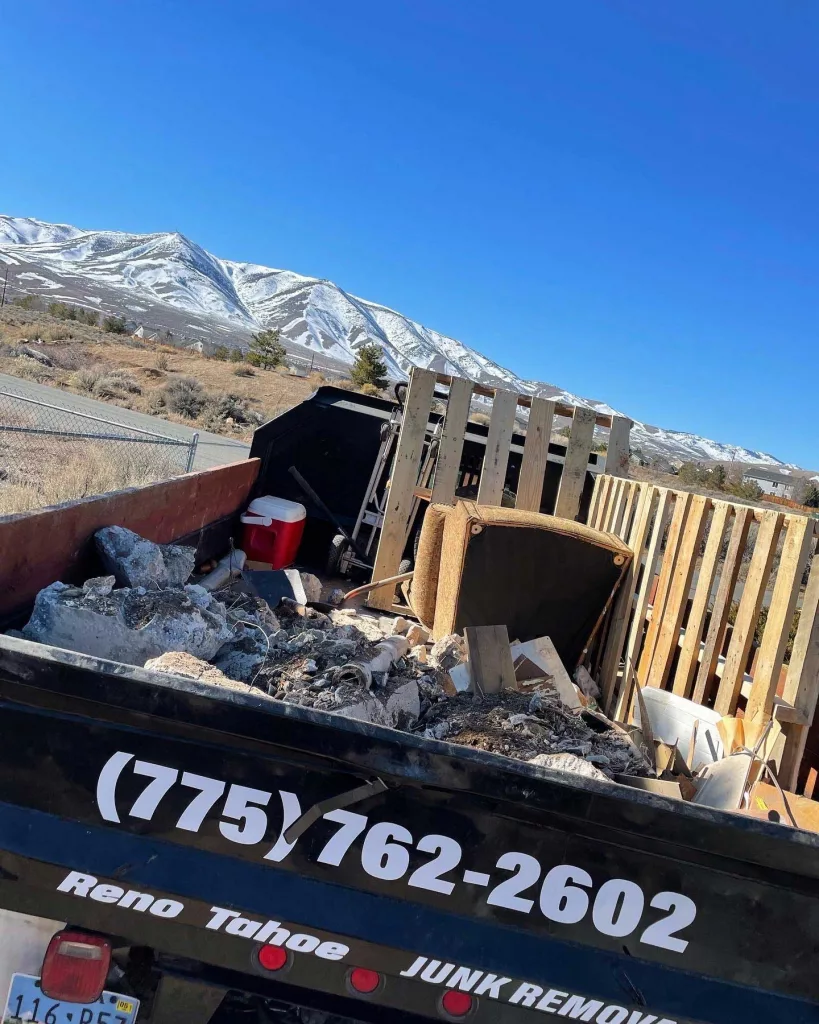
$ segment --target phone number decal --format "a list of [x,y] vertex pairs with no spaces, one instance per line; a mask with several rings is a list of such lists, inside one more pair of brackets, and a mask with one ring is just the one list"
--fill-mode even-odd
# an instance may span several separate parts
[[[463,850],[461,844],[447,835],[429,834],[417,838],[403,825],[343,809],[329,810],[320,817],[337,828],[314,859],[320,864],[337,867],[357,856],[364,872],[371,877],[449,897],[460,883],[486,890],[486,904],[526,915],[541,913],[547,920],[570,926],[588,920],[600,934],[621,939],[636,933],[641,943],[678,953],[684,953],[689,941],[680,934],[694,922],[698,908],[692,899],[678,892],[660,891],[649,897],[637,883],[623,878],[611,878],[599,886],[584,868],[563,863],[545,868],[536,857],[521,851],[502,852],[495,865],[496,875],[462,868]],[[303,813],[297,794],[279,789],[281,830],[271,846],[269,810],[275,793],[235,784],[136,758],[131,752],[117,751],[105,763],[97,782],[97,805],[104,821],[121,823],[116,797],[117,786],[125,771],[147,782],[126,813],[129,818],[151,821],[167,794],[190,796],[173,827],[196,834],[212,811],[218,815],[218,832],[231,843],[261,847],[263,859],[280,864],[299,841],[288,842],[284,835]],[[410,872],[411,851],[430,855],[430,859]],[[664,915],[646,925],[644,918],[647,906]]]

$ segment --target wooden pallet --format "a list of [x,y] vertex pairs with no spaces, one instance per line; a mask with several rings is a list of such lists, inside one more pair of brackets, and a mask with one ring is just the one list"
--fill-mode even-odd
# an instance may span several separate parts
[[[786,737],[780,769],[783,786],[793,789],[819,694],[819,564],[812,569],[806,587],[801,584],[816,543],[818,522],[803,515],[772,511],[602,474],[596,481],[589,525],[615,533],[631,546],[636,555],[612,610],[599,676],[605,709],[622,719],[628,711],[633,673],[641,684],[665,688],[699,703],[710,701],[721,714],[735,715],[743,688],[756,626],[766,593],[770,593],[766,623],[745,708],[746,719],[759,723],[778,717]],[[801,596],[800,619],[781,697],[776,696],[795,610]],[[725,656],[721,657],[735,600],[735,615]]]
[[[419,478],[436,383],[449,388],[445,417],[439,439],[433,480],[428,495],[435,503],[454,504],[457,487],[463,482],[462,456],[471,400],[477,394],[493,400],[483,464],[470,475],[478,477],[477,501],[487,505],[501,505],[516,414],[520,405],[530,411],[516,498],[516,508],[539,512],[554,416],[570,417],[572,422],[554,514],[574,520],[579,512],[585,475],[593,444],[595,426],[609,428],[607,464],[611,473],[623,476],[628,470],[630,419],[598,415],[593,410],[486,387],[467,380],[417,368],[412,370],[385,506],[385,512],[372,579],[384,579],[397,573],[406,541],[414,499],[419,492]],[[395,597],[390,587],[370,592],[369,606],[389,610]]]

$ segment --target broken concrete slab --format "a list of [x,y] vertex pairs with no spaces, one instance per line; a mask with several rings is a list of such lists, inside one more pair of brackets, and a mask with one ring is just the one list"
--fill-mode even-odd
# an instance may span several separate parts
[[427,644],[430,636],[428,629],[417,623],[412,623],[406,631],[406,636],[409,643],[412,648]]
[[531,764],[557,771],[567,772],[587,778],[608,782],[610,778],[584,758],[571,753],[555,753],[553,754],[539,754],[527,762]]
[[322,583],[318,577],[310,573],[300,572],[301,582],[306,599],[305,603],[314,602],[318,602],[321,600],[322,588]]
[[[395,728],[407,728],[417,720],[420,713],[420,698],[417,680],[400,678],[394,680],[389,680],[383,690],[371,691],[362,699],[360,690],[356,690],[351,694],[347,693],[345,687],[339,687],[334,696],[336,706],[332,708],[334,713],[346,717]],[[349,699],[351,703],[343,703]]]
[[120,589],[105,594],[93,589],[89,591],[57,582],[41,591],[37,596],[31,618],[23,631],[27,639],[123,663],[142,666],[147,660],[171,651],[182,651],[209,661],[233,634],[225,619],[225,607],[200,587],[192,586],[170,590]]
[[451,634],[440,639],[431,647],[429,660],[432,665],[445,671],[450,671],[455,666],[467,660],[465,640],[457,634]]
[[269,653],[271,643],[260,630],[247,629],[242,627],[238,632],[236,637],[222,646],[213,659],[213,664],[229,678],[240,682],[251,683],[264,663]]
[[428,653],[427,648],[423,645],[417,645],[419,646],[412,647],[409,653],[412,658],[421,664],[428,664]]
[[230,681],[224,674],[208,662],[181,651],[171,651],[145,662],[144,668],[152,671],[175,675],[179,675],[218,685],[229,685]]
[[121,526],[110,526],[98,530],[94,536],[96,547],[106,570],[115,576],[117,584],[121,587],[143,587],[148,590],[169,587],[180,587],[185,584],[193,571],[195,560],[195,548],[177,545],[160,545],[141,537],[132,531]]

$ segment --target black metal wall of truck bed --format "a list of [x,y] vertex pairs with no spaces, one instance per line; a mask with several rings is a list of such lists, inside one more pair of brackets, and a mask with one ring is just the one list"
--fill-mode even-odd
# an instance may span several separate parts
[[[255,495],[272,494],[305,504],[309,516],[299,559],[307,564],[323,565],[335,529],[320,510],[312,505],[287,472],[294,464],[346,528],[352,528],[364,497],[379,447],[381,426],[388,421],[397,403],[324,385],[308,399],[255,431],[250,455],[261,459],[262,464],[256,485]],[[488,426],[470,422],[463,450],[462,467],[477,473],[482,465]],[[549,513],[554,510],[562,467],[561,462],[549,461],[540,510]],[[505,485],[515,493],[522,459],[523,436],[514,434]],[[593,475],[587,471],[581,503],[580,520],[585,521],[593,489]],[[553,443],[549,447],[550,456],[561,459],[565,456],[566,446]],[[438,423],[442,416],[433,413],[429,422]],[[598,456],[593,454],[590,461],[596,463]]]
[[[149,673],[2,636],[0,653],[0,906],[83,925],[259,980],[264,973],[252,966],[256,943],[295,939],[285,981],[296,988],[349,998],[348,971],[352,965],[380,971],[386,980],[369,1001],[438,1020],[447,979],[473,987],[475,1021],[512,1022],[569,1005],[566,1016],[609,1024],[676,1022],[806,1022],[819,1020],[819,839],[814,835],[539,768],[491,755],[188,680],[161,681]],[[372,789],[346,805],[343,796],[369,783]]]

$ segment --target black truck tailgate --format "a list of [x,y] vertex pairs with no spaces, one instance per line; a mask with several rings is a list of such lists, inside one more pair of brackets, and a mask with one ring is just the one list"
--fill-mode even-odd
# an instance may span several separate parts
[[360,997],[421,1019],[450,1019],[442,997],[455,989],[473,997],[469,1020],[503,1024],[547,1015],[613,1024],[819,1021],[819,973],[813,967],[819,947],[819,841],[814,835],[547,771],[485,753],[282,704],[238,686],[226,691],[0,636],[0,906],[116,934],[172,955],[194,958],[230,972],[265,975],[256,958],[263,943],[283,948],[281,977],[291,986],[350,996],[352,967],[379,972],[376,990]]

